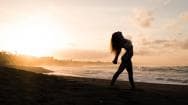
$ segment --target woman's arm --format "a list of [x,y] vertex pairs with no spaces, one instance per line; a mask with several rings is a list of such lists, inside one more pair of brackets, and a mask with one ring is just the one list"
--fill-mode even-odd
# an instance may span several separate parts
[[114,59],[112,62],[113,64],[117,64],[118,58],[121,51],[121,49],[117,51]]

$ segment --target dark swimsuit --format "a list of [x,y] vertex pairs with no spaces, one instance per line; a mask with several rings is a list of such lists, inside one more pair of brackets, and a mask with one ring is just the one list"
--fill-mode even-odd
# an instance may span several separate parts
[[126,62],[130,61],[133,55],[133,47],[131,41],[130,44],[131,42],[130,46],[128,46],[125,48],[126,52],[122,57],[122,59],[121,57],[122,62]]

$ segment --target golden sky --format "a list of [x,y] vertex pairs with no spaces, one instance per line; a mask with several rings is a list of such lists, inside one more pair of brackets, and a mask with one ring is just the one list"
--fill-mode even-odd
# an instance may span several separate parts
[[109,50],[111,34],[115,31],[122,31],[125,37],[130,39],[133,41],[135,54],[134,59],[134,64],[169,65],[188,65],[188,13],[187,0],[0,0],[0,50],[10,51],[16,53],[27,54],[37,56],[47,56],[45,55],[53,56],[60,59],[80,59],[110,61],[113,57]]

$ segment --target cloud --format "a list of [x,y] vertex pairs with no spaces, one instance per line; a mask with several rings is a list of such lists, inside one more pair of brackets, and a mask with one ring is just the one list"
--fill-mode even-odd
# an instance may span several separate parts
[[148,55],[153,55],[154,53],[154,52],[148,49],[140,49],[138,50],[137,50],[133,53],[136,55],[143,55],[141,56],[145,55],[150,56]]
[[169,4],[172,0],[163,0],[163,5],[165,6]]
[[164,44],[168,42],[168,40],[161,39],[151,40],[150,41],[146,39],[142,39],[142,44],[145,45],[158,44]]
[[110,55],[111,57],[111,53],[109,52],[97,51],[91,50],[75,49],[67,49],[65,50],[58,51],[54,54],[59,58],[65,59],[80,60],[100,60],[107,59]]
[[182,44],[181,43],[181,48],[184,49],[188,50],[188,39],[184,40]]
[[164,25],[164,29],[168,30],[169,32],[169,30],[174,33],[179,34],[181,33],[182,34],[186,32],[185,30],[185,26],[186,28],[188,26],[187,22],[188,24],[188,11],[183,11],[178,14],[180,15],[177,15],[177,16],[167,20],[165,24]]
[[182,21],[184,21],[188,22],[188,11],[184,11],[180,13],[180,16],[179,16]]
[[164,24],[165,29],[170,30],[173,32],[176,32],[177,33],[181,31],[181,24],[179,19],[171,19],[167,21],[165,25]]
[[177,49],[184,50],[188,49],[188,38],[183,40],[181,39],[158,39],[152,40],[146,39],[142,39],[142,46],[144,46],[150,49],[154,49],[158,48],[165,49]]
[[172,0],[149,0],[153,3],[160,3],[162,5],[166,6],[171,3]]
[[182,51],[188,51],[188,38],[186,39],[174,39],[176,38],[169,39],[171,38],[167,39],[149,39],[143,38],[138,45],[139,45],[139,47],[137,46],[135,50],[135,55],[146,55],[148,56],[155,55],[172,54],[176,54]]
[[151,11],[144,9],[135,9],[133,12],[133,20],[132,21],[137,24],[137,25],[142,27],[145,28],[150,27],[154,19],[153,14]]

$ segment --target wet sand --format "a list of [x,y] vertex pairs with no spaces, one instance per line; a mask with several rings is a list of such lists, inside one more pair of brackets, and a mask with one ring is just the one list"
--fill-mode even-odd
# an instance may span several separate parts
[[20,68],[15,68],[0,66],[0,104],[3,105],[188,105],[188,86],[180,85],[159,84],[143,83],[136,82],[136,87],[137,87],[134,91],[129,89],[129,85],[128,82],[122,81],[118,81],[114,87],[109,86],[110,82],[109,80],[97,79],[76,77],[62,76],[53,76],[36,73],[28,71],[21,70]]

